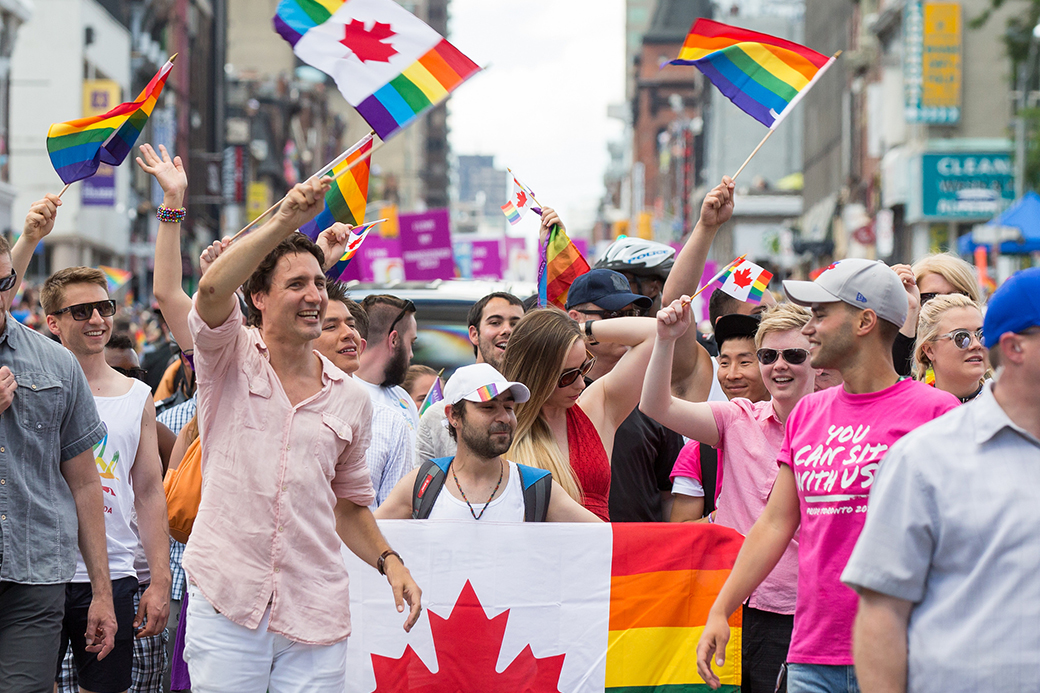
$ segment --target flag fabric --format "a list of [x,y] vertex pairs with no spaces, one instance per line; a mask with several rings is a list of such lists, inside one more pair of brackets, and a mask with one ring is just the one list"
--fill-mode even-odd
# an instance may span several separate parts
[[132,276],[132,272],[125,270],[107,266],[98,266],[98,268],[105,276],[108,288],[110,294],[115,292],[128,282]]
[[[320,175],[329,175],[335,178],[325,196],[325,207],[316,217],[299,229],[303,233],[313,240],[317,239],[319,234],[336,222],[359,226],[364,218],[367,202],[370,168],[370,157],[367,157],[373,146],[372,136],[368,135],[344,158],[326,171],[322,171]],[[348,168],[361,157],[366,157],[352,168]],[[346,170],[343,176],[335,177]]]
[[538,275],[539,306],[552,305],[564,310],[569,287],[576,278],[590,270],[590,266],[561,226],[555,224],[550,231],[545,245],[542,249]]
[[[528,691],[532,693],[663,693],[707,693],[709,688],[696,672],[695,648],[713,602],[731,570],[743,539],[732,529],[701,523],[656,524],[502,523],[397,520],[378,522],[389,543],[407,559],[410,571],[423,590],[424,613],[410,633],[405,633],[385,579],[344,548],[344,554],[351,580],[351,634],[345,690],[369,693],[452,690]],[[731,634],[724,667],[718,671],[724,691],[737,691],[741,674],[741,611],[730,618]]]
[[741,109],[771,129],[776,127],[812,85],[835,60],[806,47],[787,40],[701,18],[694,23],[677,58],[668,64],[694,65],[728,98]]
[[124,103],[103,114],[50,125],[47,137],[47,148],[52,164],[62,181],[67,184],[93,176],[101,163],[117,166],[123,162],[133,147],[152,112],[173,66],[175,55],[170,58],[133,102]]
[[441,380],[438,374],[431,388],[427,394],[419,411],[419,415],[420,417],[433,405],[444,400],[443,390],[441,386]]
[[507,219],[511,225],[517,224],[526,213],[528,211],[534,209],[534,200],[535,196],[533,192],[519,180],[511,170],[507,169],[510,173],[512,177],[513,188],[511,198],[501,208]]
[[761,302],[764,292],[768,290],[768,285],[773,276],[770,272],[746,259],[730,268],[716,279],[715,284],[723,291],[729,295],[741,301],[757,304]]
[[273,20],[276,31],[291,44],[297,57],[332,77],[345,98],[365,119],[383,140],[388,139],[426,110],[444,100],[450,92],[481,69],[435,31],[392,0],[280,0]]
[[378,224],[387,220],[382,219],[370,222],[352,229],[344,252],[337,262],[326,274],[329,277],[336,279],[342,279],[343,274],[358,251],[370,231]]

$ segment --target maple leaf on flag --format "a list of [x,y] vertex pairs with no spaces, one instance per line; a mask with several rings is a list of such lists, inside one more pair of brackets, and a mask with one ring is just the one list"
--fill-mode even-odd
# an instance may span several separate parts
[[525,192],[521,190],[517,192],[517,203],[516,205],[518,209],[525,206],[527,202],[527,197]]
[[389,62],[390,57],[399,52],[391,45],[382,41],[396,35],[388,23],[375,22],[372,29],[366,29],[364,22],[353,18],[349,24],[344,25],[344,38],[339,42],[349,49],[363,62]]
[[500,674],[495,670],[508,618],[509,609],[489,620],[471,584],[467,581],[448,618],[444,619],[431,611],[429,616],[437,657],[437,674],[432,673],[409,645],[399,659],[371,654],[377,686],[374,693],[403,693],[407,691],[420,691],[424,693],[455,693],[459,691],[523,691],[527,693],[559,693],[558,684],[565,654],[541,658],[535,657],[529,644]]
[[734,272],[732,276],[734,284],[741,288],[745,288],[751,284],[751,270],[747,268]]

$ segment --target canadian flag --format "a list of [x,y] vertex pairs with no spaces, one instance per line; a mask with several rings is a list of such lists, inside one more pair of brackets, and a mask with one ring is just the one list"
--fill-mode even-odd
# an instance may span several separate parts
[[768,290],[768,286],[773,276],[770,272],[752,262],[745,259],[732,268],[718,279],[722,291],[741,301],[757,304],[761,302],[764,292]]
[[[550,693],[657,690],[674,685],[676,690],[708,689],[697,673],[694,652],[709,610],[730,571],[743,538],[731,529],[709,524],[551,524],[397,520],[378,523],[389,542],[403,557],[423,592],[424,613],[410,633],[405,633],[385,578],[344,548],[344,556],[350,575],[352,633],[348,646],[346,690],[359,693],[488,691]],[[724,691],[735,691],[740,684],[741,616],[739,610],[730,620],[732,633],[720,677]]]

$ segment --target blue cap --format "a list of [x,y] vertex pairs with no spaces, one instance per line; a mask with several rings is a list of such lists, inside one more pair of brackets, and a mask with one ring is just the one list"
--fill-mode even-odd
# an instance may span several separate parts
[[593,269],[576,278],[569,288],[565,308],[570,309],[578,305],[592,303],[604,310],[619,310],[633,303],[642,311],[648,310],[653,302],[651,298],[632,293],[628,280],[620,273],[606,269]]
[[993,349],[997,344],[1003,334],[1021,332],[1031,327],[1040,325],[1040,268],[1032,268],[1017,272],[1007,279],[989,300],[983,327],[985,347]]

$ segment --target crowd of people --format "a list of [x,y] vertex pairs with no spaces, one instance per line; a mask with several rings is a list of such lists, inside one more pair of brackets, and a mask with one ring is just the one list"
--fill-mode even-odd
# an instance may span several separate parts
[[[391,294],[367,295],[359,304],[324,273],[343,252],[351,227],[336,223],[313,241],[296,231],[321,211],[328,182],[316,178],[295,186],[271,219],[239,241],[215,241],[200,256],[202,276],[194,298],[183,291],[180,225],[188,180],[180,160],[144,144],[137,162],[164,190],[153,279],[157,313],[119,311],[101,271],[83,267],[59,269],[39,289],[40,314],[18,322],[8,311],[36,246],[52,229],[62,201],[52,194],[33,204],[16,244],[0,241],[0,691],[17,691],[340,691],[343,686],[351,612],[341,544],[386,577],[407,631],[421,616],[421,588],[379,530],[376,518],[575,522],[704,522],[734,529],[747,539],[712,608],[694,656],[704,681],[717,688],[733,611],[742,608],[742,691],[1034,690],[1040,683],[1040,588],[1036,586],[1040,443],[1040,268],[1015,273],[983,306],[971,267],[953,255],[928,256],[909,267],[862,259],[837,260],[811,281],[783,281],[781,300],[767,292],[760,304],[742,302],[716,289],[709,301],[711,336],[694,329],[690,296],[698,290],[713,237],[733,212],[733,182],[725,178],[704,200],[699,222],[679,253],[649,241],[623,238],[569,288],[565,309],[531,307],[519,297],[497,291],[476,302],[467,317],[475,362],[448,377],[411,360],[418,329],[416,305]],[[443,400],[419,412],[431,390],[443,391]],[[546,207],[543,232],[562,221]]]

